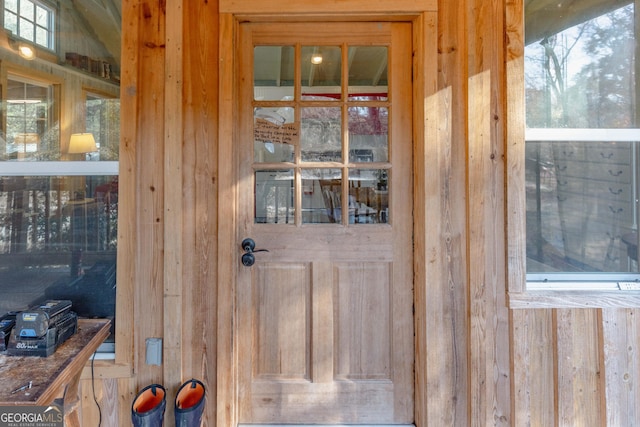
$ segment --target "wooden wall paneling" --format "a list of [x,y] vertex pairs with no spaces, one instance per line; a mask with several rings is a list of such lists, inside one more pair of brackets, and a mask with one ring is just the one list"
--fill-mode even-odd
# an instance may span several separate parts
[[122,4],[123,16],[121,85],[120,89],[121,109],[121,117],[119,163],[119,213],[118,217],[117,288],[116,302],[118,321],[115,326],[115,340],[118,344],[115,350],[115,362],[130,365],[134,359],[133,342],[134,330],[134,289],[136,281],[136,261],[132,255],[137,253],[136,225],[137,221],[136,198],[136,168],[137,102],[138,68],[139,60],[138,39],[139,34],[137,30],[139,23],[138,17],[139,3],[132,0],[123,0]]
[[[82,381],[81,394],[82,415],[81,418],[82,425],[94,425],[115,426],[122,425],[119,421],[119,415],[121,412],[121,403],[119,400],[118,380],[114,378],[110,378],[102,379],[96,378]],[[129,417],[128,423],[131,423]]]
[[508,180],[506,199],[506,208],[508,288],[510,293],[521,293],[525,291],[526,273],[525,267],[526,251],[526,236],[522,235],[526,227],[525,222],[526,216],[525,193],[517,190],[525,187],[524,152],[525,146],[524,141],[525,119],[524,80],[524,23],[523,0],[505,0],[506,68],[506,116],[503,122],[506,129],[506,172],[505,176]]
[[141,388],[153,382],[162,382],[163,367],[155,365],[147,365],[145,361],[145,339],[155,337],[162,338],[164,331],[163,281],[164,273],[164,230],[165,226],[164,209],[164,138],[165,32],[166,13],[160,2],[145,2],[140,4],[136,18],[139,22],[136,45],[131,48],[139,50],[137,86],[124,89],[134,91],[136,95],[132,101],[136,106],[133,116],[124,120],[136,120],[138,124],[134,138],[131,143],[136,145],[135,178],[133,199],[136,204],[136,224],[132,232],[136,234],[137,244],[134,253],[136,272],[133,282],[135,291],[134,298],[135,303],[133,325],[136,331],[134,348],[135,356],[136,388]]
[[[101,419],[101,413],[102,409],[106,409],[108,411],[112,411],[113,416],[117,418],[117,408],[112,407],[106,408],[105,403],[111,403],[109,402],[103,402],[105,395],[102,390],[103,384],[103,380],[99,379],[95,380],[89,379],[80,381],[80,405],[82,409],[80,413],[80,418],[82,425],[89,425],[93,424],[97,425],[97,421]],[[95,397],[100,405],[99,409],[94,401],[94,389],[95,391]],[[111,419],[109,422],[112,426],[116,420]]]
[[471,315],[470,334],[471,381],[470,385],[471,403],[471,425],[481,426],[492,425],[511,425],[509,339],[509,317],[506,301],[504,216],[500,214],[504,208],[504,134],[502,126],[504,117],[503,23],[503,4],[501,0],[467,2],[468,86],[468,156],[469,286]]
[[205,384],[207,396],[204,419],[205,425],[215,425],[216,401],[216,349],[217,319],[215,314],[217,305],[217,204],[218,80],[218,23],[219,19],[216,2],[199,1],[195,2],[183,2],[185,24],[184,41],[183,79],[184,83],[183,180],[183,261],[183,347],[182,368],[184,380],[191,377],[198,378]]
[[[416,48],[422,46],[422,56],[418,56],[424,70],[418,86],[425,92],[416,99],[416,105],[425,110],[416,116],[418,150],[415,155],[417,180],[416,185],[416,244],[424,246],[423,252],[415,255],[416,265],[416,325],[418,336],[416,344],[417,378],[416,390],[421,388],[420,381],[426,383],[426,389],[420,390],[416,400],[418,426],[469,426],[468,401],[468,302],[465,291],[467,280],[465,232],[466,218],[465,206],[466,96],[464,35],[466,30],[463,4],[440,1],[436,15],[426,13],[423,24],[425,35]],[[436,25],[435,40],[431,35],[432,25]]]
[[218,287],[217,291],[219,304],[217,312],[218,321],[217,328],[217,367],[216,425],[220,427],[235,426],[237,422],[237,411],[234,403],[237,385],[237,377],[233,336],[235,313],[235,276],[237,256],[234,252],[229,252],[229,242],[236,242],[235,206],[237,197],[233,187],[234,177],[234,158],[232,140],[235,133],[233,126],[235,83],[234,76],[235,20],[231,14],[220,14],[219,25],[219,94],[218,165],[218,200],[222,202],[219,206],[219,213],[217,235],[218,243]]
[[606,386],[606,425],[611,427],[618,426],[640,426],[640,409],[638,404],[640,400],[640,365],[639,361],[640,353],[640,310],[634,309],[602,309],[604,375]]
[[[131,421],[131,408],[136,391],[137,393],[136,380],[133,376],[129,378],[121,378],[117,379],[118,400],[119,402],[118,421],[117,426],[127,426]],[[88,425],[99,425],[95,422]]]
[[602,357],[601,326],[602,319],[599,309],[558,309],[557,314],[557,340],[558,362],[557,373],[558,425],[588,426],[593,425],[606,425],[604,405],[604,366]]
[[512,332],[511,336],[512,350],[512,387],[513,392],[512,405],[512,426],[554,426],[557,412],[556,384],[555,379],[556,359],[555,334],[552,310],[540,309],[512,311]]
[[183,171],[192,174],[192,168],[182,163],[183,139],[183,40],[184,22],[182,0],[167,0],[164,4],[164,11],[170,19],[165,18],[164,93],[164,133],[163,143],[164,157],[163,174],[164,178],[163,189],[164,230],[163,325],[163,381],[167,392],[166,419],[174,419],[174,399],[177,388],[182,382],[182,352],[189,353],[193,349],[183,346],[182,331],[190,326],[189,321],[183,314],[183,271],[188,258],[184,258],[183,243],[184,228],[183,217],[184,206],[183,193]]
[[[413,22],[414,76],[414,158],[414,237],[414,270],[415,374],[415,425],[427,425],[429,398],[427,377],[428,367],[427,351],[428,313],[426,309],[429,298],[427,291],[428,269],[429,263],[425,262],[427,258],[427,233],[434,231],[426,227],[427,206],[439,205],[438,186],[427,175],[433,168],[428,167],[427,141],[435,136],[438,128],[435,118],[437,114],[436,92],[437,72],[425,49],[431,44],[436,46],[437,16],[423,14]],[[434,259],[440,251],[438,245],[429,245],[429,258]],[[425,122],[425,128],[419,125]],[[435,231],[435,236],[439,234]]]

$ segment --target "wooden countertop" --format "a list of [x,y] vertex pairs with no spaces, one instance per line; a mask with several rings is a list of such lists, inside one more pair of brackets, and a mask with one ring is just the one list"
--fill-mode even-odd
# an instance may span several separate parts
[[[78,331],[58,347],[54,353],[47,357],[27,356],[13,356],[0,353],[0,405],[46,405],[63,396],[66,387],[77,382],[84,366],[103,341],[107,338],[110,332],[110,319],[78,319]],[[32,380],[32,387],[12,394],[12,391],[29,383]]]

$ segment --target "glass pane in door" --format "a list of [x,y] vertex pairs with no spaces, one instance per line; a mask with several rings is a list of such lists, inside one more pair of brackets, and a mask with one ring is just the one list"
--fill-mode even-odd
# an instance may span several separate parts
[[349,131],[349,160],[356,163],[367,162],[384,162],[388,161],[388,109],[384,107],[362,106],[349,107],[348,127]]
[[302,222],[306,224],[313,223],[341,223],[342,189],[342,173],[340,169],[331,168],[327,169],[316,168],[314,169],[303,169],[301,174],[302,180]]
[[254,49],[254,99],[263,101],[292,99],[294,92],[294,54],[295,50],[293,46],[256,46]]
[[303,46],[301,49],[301,77],[302,95],[306,97],[315,97],[316,99],[337,100],[341,99],[342,65],[342,52],[340,46]]
[[349,223],[354,224],[364,224],[389,223],[389,206],[388,202],[389,174],[387,169],[349,169]]
[[301,109],[301,159],[308,162],[315,161],[341,161],[342,155],[341,108],[332,107],[321,107],[306,107]]
[[258,223],[284,224],[293,223],[295,214],[294,195],[294,175],[293,170],[259,170],[255,172],[255,222]]
[[293,108],[283,106],[275,108],[263,107],[254,108],[254,160],[257,162],[292,162],[294,157],[294,145],[296,142],[298,133],[297,126],[294,121],[294,115]]
[[349,85],[348,90],[349,96],[349,100],[360,101],[364,100],[369,101],[386,101],[388,98],[388,80],[387,76],[388,64],[388,48],[385,46],[352,46],[348,48],[349,68]]

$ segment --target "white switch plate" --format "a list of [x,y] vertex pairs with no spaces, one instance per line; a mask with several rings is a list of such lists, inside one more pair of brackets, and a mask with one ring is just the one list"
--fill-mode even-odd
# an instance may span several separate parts
[[162,361],[162,338],[147,338],[145,342],[146,346],[146,365],[161,365]]

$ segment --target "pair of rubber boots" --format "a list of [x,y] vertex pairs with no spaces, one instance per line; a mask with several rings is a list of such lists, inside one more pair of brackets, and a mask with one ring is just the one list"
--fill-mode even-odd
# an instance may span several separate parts
[[[166,404],[166,390],[162,385],[156,384],[152,384],[142,389],[137,395],[133,402],[131,411],[132,417],[132,422],[134,427],[163,427],[164,415]],[[205,389],[204,384],[200,381],[195,379],[191,379],[180,386],[176,395],[175,402],[175,427],[200,427],[205,401]]]

